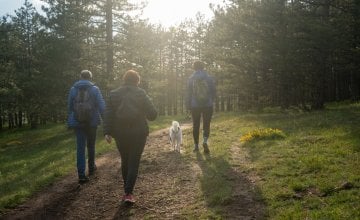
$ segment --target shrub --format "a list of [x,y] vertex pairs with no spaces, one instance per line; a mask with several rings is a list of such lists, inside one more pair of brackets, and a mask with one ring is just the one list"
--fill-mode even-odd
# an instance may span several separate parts
[[251,131],[240,137],[240,142],[247,142],[255,140],[257,140],[272,139],[285,138],[285,134],[279,129],[270,128],[266,128],[264,129],[258,129]]

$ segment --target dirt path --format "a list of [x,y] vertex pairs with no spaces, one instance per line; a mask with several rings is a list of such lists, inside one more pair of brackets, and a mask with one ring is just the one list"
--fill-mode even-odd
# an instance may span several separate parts
[[[193,160],[186,159],[183,155],[172,151],[168,142],[167,129],[154,132],[149,136],[142,160],[138,179],[135,188],[137,203],[130,208],[124,206],[119,202],[123,193],[120,175],[120,159],[117,151],[110,152],[97,159],[98,170],[90,182],[81,186],[77,184],[77,177],[74,173],[55,183],[3,217],[5,219],[145,219],[187,219],[187,213],[191,213],[191,217],[202,218],[199,213],[211,209],[205,201],[199,200],[202,194],[199,179],[206,168],[202,162],[202,155],[198,155],[197,159]],[[239,153],[236,145],[232,149],[234,154],[233,161],[234,168],[225,177],[235,184],[233,198],[223,208],[223,219],[263,219],[262,204],[254,195],[252,184],[248,177],[239,170],[241,166],[236,163]],[[186,143],[192,139],[187,135],[184,139]]]

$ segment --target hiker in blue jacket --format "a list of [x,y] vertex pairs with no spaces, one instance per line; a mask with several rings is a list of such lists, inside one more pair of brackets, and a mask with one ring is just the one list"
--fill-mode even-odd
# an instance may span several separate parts
[[86,168],[85,147],[87,147],[88,157],[88,174],[93,175],[96,169],[95,160],[95,146],[97,126],[99,125],[101,121],[100,117],[103,118],[105,107],[105,102],[99,88],[91,81],[92,77],[92,73],[88,70],[82,70],[80,74],[80,80],[78,81],[71,87],[68,98],[68,128],[74,128],[76,136],[77,152],[77,166],[79,182],[81,184],[89,181],[89,177],[85,173]]
[[213,112],[213,104],[215,100],[216,92],[215,84],[213,78],[209,76],[207,72],[204,70],[205,64],[201,61],[195,61],[193,64],[193,68],[195,72],[189,77],[187,89],[187,94],[186,103],[187,109],[191,111],[192,116],[193,128],[194,152],[199,152],[199,138],[200,120],[202,116],[203,122],[203,147],[206,154],[210,153],[208,145],[208,140],[210,133],[210,124]]

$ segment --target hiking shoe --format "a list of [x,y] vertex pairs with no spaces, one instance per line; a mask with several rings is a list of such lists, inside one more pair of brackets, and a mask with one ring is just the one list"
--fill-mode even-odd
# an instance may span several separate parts
[[208,146],[208,144],[207,143],[203,143],[204,152],[205,154],[209,154],[210,152]]
[[90,177],[92,175],[94,175],[94,174],[97,169],[97,168],[95,165],[93,169],[89,169],[89,173]]
[[197,147],[196,146],[193,150],[193,152],[199,152],[199,148]]
[[123,200],[125,203],[130,204],[134,204],[135,203],[135,199],[133,195],[131,194],[126,194],[125,196],[124,194]]
[[85,176],[81,176],[80,178],[79,176],[79,182],[78,180],[79,184],[83,184],[89,182],[89,177]]

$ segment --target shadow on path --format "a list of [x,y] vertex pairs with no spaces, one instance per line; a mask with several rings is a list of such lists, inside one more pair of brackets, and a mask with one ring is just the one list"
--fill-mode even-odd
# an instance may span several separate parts
[[207,206],[215,211],[220,211],[221,216],[225,219],[239,219],[243,220],[250,219],[265,219],[264,204],[258,189],[249,179],[246,174],[234,169],[230,163],[221,156],[205,155],[198,152],[197,151],[196,156],[197,163],[202,171],[202,175],[200,178],[201,187]]

